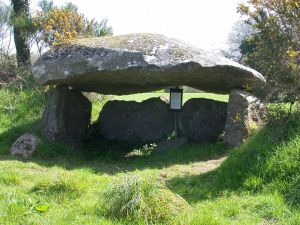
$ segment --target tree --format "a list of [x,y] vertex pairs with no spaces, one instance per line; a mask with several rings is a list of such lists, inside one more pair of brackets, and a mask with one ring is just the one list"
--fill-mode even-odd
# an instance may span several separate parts
[[255,32],[242,42],[241,49],[245,53],[243,59],[245,63],[255,68],[263,73],[267,79],[267,83],[268,97],[275,96],[288,101],[292,103],[299,98],[300,90],[300,5],[299,0],[249,0],[247,4],[240,4],[238,9],[241,14],[247,17],[246,23],[252,26]]
[[78,12],[78,6],[72,3],[72,2],[68,2],[66,3],[61,7],[64,9],[75,12]]
[[254,33],[254,31],[253,27],[241,20],[237,20],[234,24],[231,31],[228,36],[227,41],[229,48],[222,52],[222,53],[225,57],[229,58],[235,61],[243,64],[243,56],[245,53],[240,49],[241,45],[245,39],[247,39],[250,35]]
[[44,42],[48,44],[49,46],[54,45],[58,45],[68,43],[82,32],[84,28],[84,23],[85,23],[83,15],[71,10],[62,8],[54,8],[47,13],[41,11],[37,13],[37,14],[33,19],[33,23],[36,27],[40,35]]
[[51,0],[40,0],[38,3],[39,8],[41,8],[41,10],[45,13],[46,13],[53,9],[54,7],[54,2]]
[[13,11],[12,21],[14,29],[14,38],[16,50],[18,67],[19,66],[30,65],[30,50],[29,45],[27,41],[29,35],[28,32],[31,26],[29,15],[29,1],[27,0],[11,0]]
[[104,19],[99,22],[94,19],[90,20],[86,19],[85,24],[85,28],[83,34],[84,36],[93,37],[108,36],[113,34],[113,32],[112,27],[108,26],[107,24],[108,20],[106,19]]
[[7,55],[10,49],[11,37],[11,31],[12,33],[11,27],[9,21],[10,21],[11,11],[11,7],[0,1],[0,60],[2,56]]
[[52,7],[49,11],[43,10],[37,12],[33,19],[33,23],[36,28],[36,31],[34,35],[35,42],[36,42],[40,53],[43,46],[42,44],[46,44],[48,46],[55,46],[63,44],[68,44],[72,40],[76,38],[88,37],[103,36],[112,34],[112,28],[107,25],[107,20],[103,20],[100,22],[98,22],[94,19],[90,20],[84,17],[84,15],[79,13],[76,5],[69,3],[61,7]]

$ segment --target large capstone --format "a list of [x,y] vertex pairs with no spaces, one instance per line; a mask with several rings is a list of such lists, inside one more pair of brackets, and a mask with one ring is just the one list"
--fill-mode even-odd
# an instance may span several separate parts
[[182,113],[180,115],[179,126],[181,135],[188,138],[190,140],[197,142],[210,142],[217,141],[221,137],[224,132],[226,119],[227,103],[208,99],[199,98],[195,98],[187,101],[184,105]]
[[256,71],[225,58],[199,49],[186,43],[157,34],[132,34],[128,35],[114,36],[82,39],[76,40],[66,46],[56,47],[46,53],[35,62],[32,69],[35,80],[42,85],[59,85],[64,84],[81,91],[96,92],[106,94],[126,94],[144,92],[166,88],[174,86],[183,85],[209,92],[220,93],[229,93],[231,89],[238,88],[250,90],[254,90],[264,84],[265,80],[263,76]]
[[171,113],[170,113],[168,104],[159,98],[151,98],[140,103],[133,101],[118,101],[116,100],[107,102],[100,113],[98,122],[97,123],[100,133],[104,137],[113,140],[133,142],[155,142],[167,139],[168,137],[172,135],[173,127],[173,118]]
[[42,116],[42,131],[44,135],[48,140],[58,142],[66,143],[75,147],[81,146],[84,138],[90,123],[91,111],[91,104],[89,100],[80,92],[76,90],[71,90],[66,86],[59,86],[49,91],[48,97],[48,101],[45,109]]
[[247,92],[242,90],[232,90],[229,97],[227,116],[226,123],[224,139],[224,143],[232,147],[240,146],[244,141],[249,135],[252,130],[263,125],[266,117],[266,113],[264,105],[254,96]]

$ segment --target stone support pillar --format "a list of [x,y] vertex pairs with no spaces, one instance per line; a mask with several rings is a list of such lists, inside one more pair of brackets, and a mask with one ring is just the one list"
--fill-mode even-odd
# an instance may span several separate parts
[[90,123],[91,113],[92,106],[90,101],[79,91],[75,90],[71,90],[66,86],[58,86],[48,92],[48,101],[45,109],[42,116],[42,122],[41,124],[42,132],[47,139],[51,141],[65,143],[75,147],[81,146],[82,144]]
[[245,138],[249,136],[251,129],[255,129],[257,127],[262,125],[265,117],[265,109],[263,104],[256,97],[245,91],[237,89],[233,89],[230,93],[228,105],[226,122],[225,129],[224,139],[224,143],[232,147],[238,146],[244,142]]

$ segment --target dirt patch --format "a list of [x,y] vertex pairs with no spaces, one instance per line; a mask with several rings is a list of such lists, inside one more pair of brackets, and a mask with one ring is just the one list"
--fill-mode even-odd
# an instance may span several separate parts
[[173,165],[169,167],[167,167],[161,170],[160,175],[162,177],[165,179],[170,179],[174,177],[192,175],[197,175],[211,171],[217,168],[221,165],[223,161],[225,161],[227,157],[220,157],[222,158],[205,161],[199,162],[193,162],[187,165],[183,165],[177,164],[179,165]]

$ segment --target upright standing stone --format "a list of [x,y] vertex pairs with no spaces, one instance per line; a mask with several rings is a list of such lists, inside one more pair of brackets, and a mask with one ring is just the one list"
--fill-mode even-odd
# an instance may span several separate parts
[[44,135],[48,140],[66,143],[77,147],[81,145],[90,123],[91,111],[91,104],[89,100],[80,92],[76,90],[71,90],[66,86],[58,86],[50,91],[47,104],[44,112],[42,116],[42,131]]
[[231,91],[229,98],[227,115],[226,122],[224,139],[224,143],[232,147],[236,147],[243,143],[245,139],[249,134],[252,129],[262,124],[265,116],[265,110],[263,104],[254,96],[247,92],[242,90],[235,89]]
[[97,123],[101,135],[106,138],[113,140],[133,142],[155,142],[167,139],[173,132],[173,116],[169,109],[168,104],[159,98],[151,98],[140,103],[132,101],[110,101],[105,104],[99,116],[99,119]]
[[218,139],[224,131],[226,118],[227,103],[222,102],[208,99],[200,98],[201,99],[196,98],[188,100],[184,105],[182,113],[180,115],[180,132],[182,136],[186,137],[190,140],[198,142],[210,142],[217,141]]

